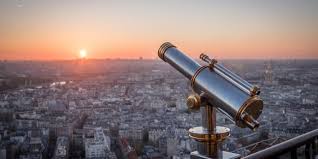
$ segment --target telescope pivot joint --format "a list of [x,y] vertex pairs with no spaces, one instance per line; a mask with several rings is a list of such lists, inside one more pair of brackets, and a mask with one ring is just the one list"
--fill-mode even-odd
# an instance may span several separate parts
[[201,104],[201,97],[199,95],[195,94],[188,96],[186,103],[188,108],[188,110],[193,111],[195,111],[200,110]]

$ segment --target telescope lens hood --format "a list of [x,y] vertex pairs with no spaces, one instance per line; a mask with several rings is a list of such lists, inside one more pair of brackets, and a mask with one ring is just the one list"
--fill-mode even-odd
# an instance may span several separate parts
[[176,47],[174,45],[169,42],[164,42],[166,43],[163,43],[160,47],[158,51],[158,56],[164,61],[166,61],[164,55],[164,54],[166,51],[168,49],[172,47]]

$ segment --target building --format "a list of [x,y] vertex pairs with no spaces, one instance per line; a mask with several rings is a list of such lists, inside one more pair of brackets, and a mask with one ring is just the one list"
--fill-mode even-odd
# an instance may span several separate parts
[[100,128],[96,128],[95,131],[94,136],[87,136],[85,139],[85,157],[88,158],[106,158],[107,154],[110,150],[110,138],[104,134],[103,130]]
[[69,155],[69,138],[64,136],[61,136],[57,138],[56,147],[54,154],[54,155],[53,159],[67,159]]

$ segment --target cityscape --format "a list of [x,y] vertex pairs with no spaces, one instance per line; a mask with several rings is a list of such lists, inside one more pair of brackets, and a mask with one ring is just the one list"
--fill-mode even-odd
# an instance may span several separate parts
[[159,0],[4,0],[0,0],[0,159],[318,159],[318,0]]
[[[152,60],[140,58],[135,60],[115,59],[107,59],[101,60],[86,59],[51,61],[13,61],[1,60],[0,68],[0,158],[35,159],[97,158],[114,159],[162,159],[166,158],[181,159],[190,159],[190,152],[196,150],[196,142],[188,136],[188,129],[201,124],[201,113],[189,111],[186,105],[186,98],[193,92],[190,86],[190,81],[164,62],[158,59]],[[318,60],[298,60],[218,60],[225,66],[252,84],[261,87],[260,97],[264,100],[264,109],[259,119],[260,127],[255,131],[239,128],[222,113],[217,112],[217,124],[231,128],[230,136],[223,142],[223,150],[239,154],[245,156],[318,128],[318,107],[317,103],[318,91]]]

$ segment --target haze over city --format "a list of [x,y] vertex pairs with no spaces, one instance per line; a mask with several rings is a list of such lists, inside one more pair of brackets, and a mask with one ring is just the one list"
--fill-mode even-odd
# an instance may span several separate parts
[[237,1],[183,1],[179,0],[173,1],[150,1],[146,0],[130,1],[100,1],[96,0],[90,1],[78,0],[56,1],[28,0],[2,0],[0,4],[0,60],[59,60],[83,58],[96,59],[112,58],[135,59],[141,57],[148,59],[153,59],[157,57],[157,50],[161,43],[169,40],[196,58],[201,52],[207,52],[217,58],[234,59],[299,59],[318,58],[318,11],[318,1],[312,0],[301,1],[293,0],[288,1],[278,0],[255,1],[251,0]]
[[304,159],[318,159],[318,0],[145,0],[0,0],[0,159],[230,159]]

